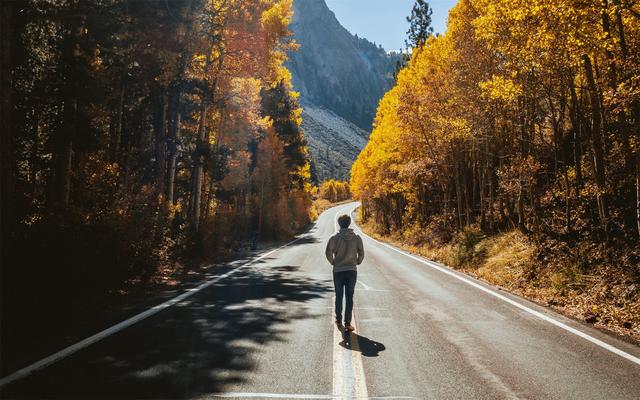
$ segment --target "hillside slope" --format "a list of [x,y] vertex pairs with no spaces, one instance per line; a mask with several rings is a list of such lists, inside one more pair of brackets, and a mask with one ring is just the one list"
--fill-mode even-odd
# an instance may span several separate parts
[[331,111],[309,104],[303,104],[302,127],[309,145],[309,150],[314,160],[319,182],[332,178],[342,180],[348,180],[350,168],[360,151],[366,145],[369,133]]
[[[323,0],[294,0],[294,17],[290,27],[301,49],[291,54],[287,66],[292,73],[294,89],[301,93],[301,103],[305,109],[303,126],[310,143],[310,153],[320,177],[347,178],[352,163],[366,142],[379,100],[391,86],[397,58],[393,55],[389,55],[380,47],[347,31],[339,22]],[[325,126],[324,121],[331,121],[331,125]]]

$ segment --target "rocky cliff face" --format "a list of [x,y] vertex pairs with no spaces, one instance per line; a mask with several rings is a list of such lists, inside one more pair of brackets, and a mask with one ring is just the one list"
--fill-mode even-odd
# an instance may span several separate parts
[[292,73],[294,88],[301,93],[301,103],[305,111],[303,115],[303,127],[310,145],[310,152],[320,180],[330,178],[347,179],[353,161],[366,142],[379,100],[393,83],[393,74],[397,59],[372,43],[349,33],[339,22],[323,0],[294,0],[294,16],[291,26],[297,42],[301,45],[300,50],[291,54],[287,65]]

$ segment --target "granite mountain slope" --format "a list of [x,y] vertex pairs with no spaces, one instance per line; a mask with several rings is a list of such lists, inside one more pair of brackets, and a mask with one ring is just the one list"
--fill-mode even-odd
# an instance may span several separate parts
[[310,154],[315,164],[319,180],[330,178],[347,179],[350,168],[357,155],[366,143],[379,100],[392,85],[397,56],[386,54],[384,49],[364,39],[352,34],[342,26],[323,0],[294,0],[294,16],[291,26],[294,36],[300,47],[299,51],[291,53],[287,66],[292,73],[294,88],[301,93],[301,103],[305,111],[303,115],[303,125],[309,144]]

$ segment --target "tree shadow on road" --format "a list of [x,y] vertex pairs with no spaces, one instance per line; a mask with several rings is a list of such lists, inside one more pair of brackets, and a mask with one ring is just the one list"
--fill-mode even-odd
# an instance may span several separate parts
[[251,356],[256,347],[283,340],[290,324],[297,319],[318,318],[303,306],[333,290],[329,282],[289,273],[299,267],[286,265],[277,267],[255,267],[244,269],[178,304],[98,343],[31,376],[6,387],[0,393],[1,398],[190,398],[223,391],[226,385],[243,381],[246,372],[255,369]]
[[354,332],[342,331],[343,340],[338,344],[341,346],[350,350],[361,352],[362,356],[369,357],[378,357],[380,352],[384,351],[386,349],[383,343],[374,341],[364,336],[362,336]]
[[310,236],[304,236],[291,243],[288,244],[288,247],[297,246],[307,244],[321,243],[320,242],[316,237]]

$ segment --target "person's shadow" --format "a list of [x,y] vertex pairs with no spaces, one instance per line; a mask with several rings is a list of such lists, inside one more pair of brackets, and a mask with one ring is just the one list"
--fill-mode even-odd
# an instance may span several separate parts
[[344,330],[342,333],[343,340],[338,344],[345,348],[354,351],[359,351],[364,357],[377,357],[379,353],[385,350],[385,347],[382,343],[371,340],[368,338],[357,334],[357,333]]

